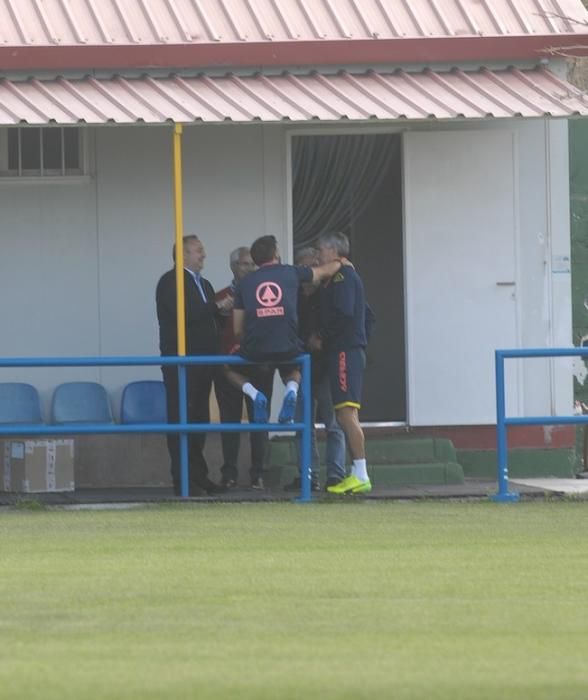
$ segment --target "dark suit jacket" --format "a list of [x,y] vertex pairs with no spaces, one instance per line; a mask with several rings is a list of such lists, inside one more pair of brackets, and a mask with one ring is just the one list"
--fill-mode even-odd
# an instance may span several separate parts
[[[215,301],[215,291],[208,280],[201,278],[201,282],[207,301],[204,301],[191,275],[184,269],[186,334],[186,351],[188,355],[209,355],[218,353],[220,340],[218,322],[219,315]],[[160,350],[162,355],[177,355],[176,291],[175,268],[165,273],[159,280],[156,291],[156,302],[160,333]]]

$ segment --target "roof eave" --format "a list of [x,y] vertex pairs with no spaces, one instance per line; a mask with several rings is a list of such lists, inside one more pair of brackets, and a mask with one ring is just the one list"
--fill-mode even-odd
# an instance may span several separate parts
[[2,71],[76,70],[135,68],[204,68],[216,66],[250,67],[309,66],[384,64],[483,62],[505,60],[537,60],[559,55],[588,55],[588,34],[571,33],[554,35],[504,36],[481,37],[477,36],[422,38],[320,40],[308,41],[146,45],[56,46],[0,46],[0,64]]

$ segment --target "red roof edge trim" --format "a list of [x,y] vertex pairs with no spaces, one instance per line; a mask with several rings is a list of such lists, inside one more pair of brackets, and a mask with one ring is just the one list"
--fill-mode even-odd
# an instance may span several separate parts
[[217,66],[256,67],[327,65],[433,63],[504,60],[537,60],[561,53],[568,55],[588,55],[588,34],[560,34],[562,35],[428,38],[376,40],[343,40],[282,42],[278,43],[163,45],[12,47],[0,46],[0,71],[15,71],[162,68],[201,68]]

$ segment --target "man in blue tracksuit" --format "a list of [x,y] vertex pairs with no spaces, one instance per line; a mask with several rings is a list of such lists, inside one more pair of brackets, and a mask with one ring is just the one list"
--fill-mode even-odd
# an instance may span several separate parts
[[[326,363],[336,417],[345,434],[347,443],[353,462],[350,475],[339,483],[328,487],[327,491],[334,494],[367,493],[372,487],[367,471],[364,435],[359,421],[366,345],[374,317],[366,302],[362,280],[354,268],[350,266],[344,266],[321,287],[321,332],[314,338],[315,347],[321,347],[325,352]],[[319,260],[321,265],[349,256],[349,240],[344,233],[335,232],[321,235],[318,240]]]

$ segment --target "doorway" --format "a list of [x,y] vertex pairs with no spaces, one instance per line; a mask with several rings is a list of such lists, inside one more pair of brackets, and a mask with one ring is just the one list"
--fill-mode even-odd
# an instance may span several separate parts
[[351,258],[363,280],[367,300],[376,315],[376,326],[368,347],[362,406],[360,417],[363,423],[384,422],[406,423],[406,383],[403,212],[401,137],[397,134],[372,135],[325,135],[293,136],[292,141],[292,196],[293,244],[294,250],[314,244],[319,234],[328,231],[341,231],[349,236],[351,247]]

